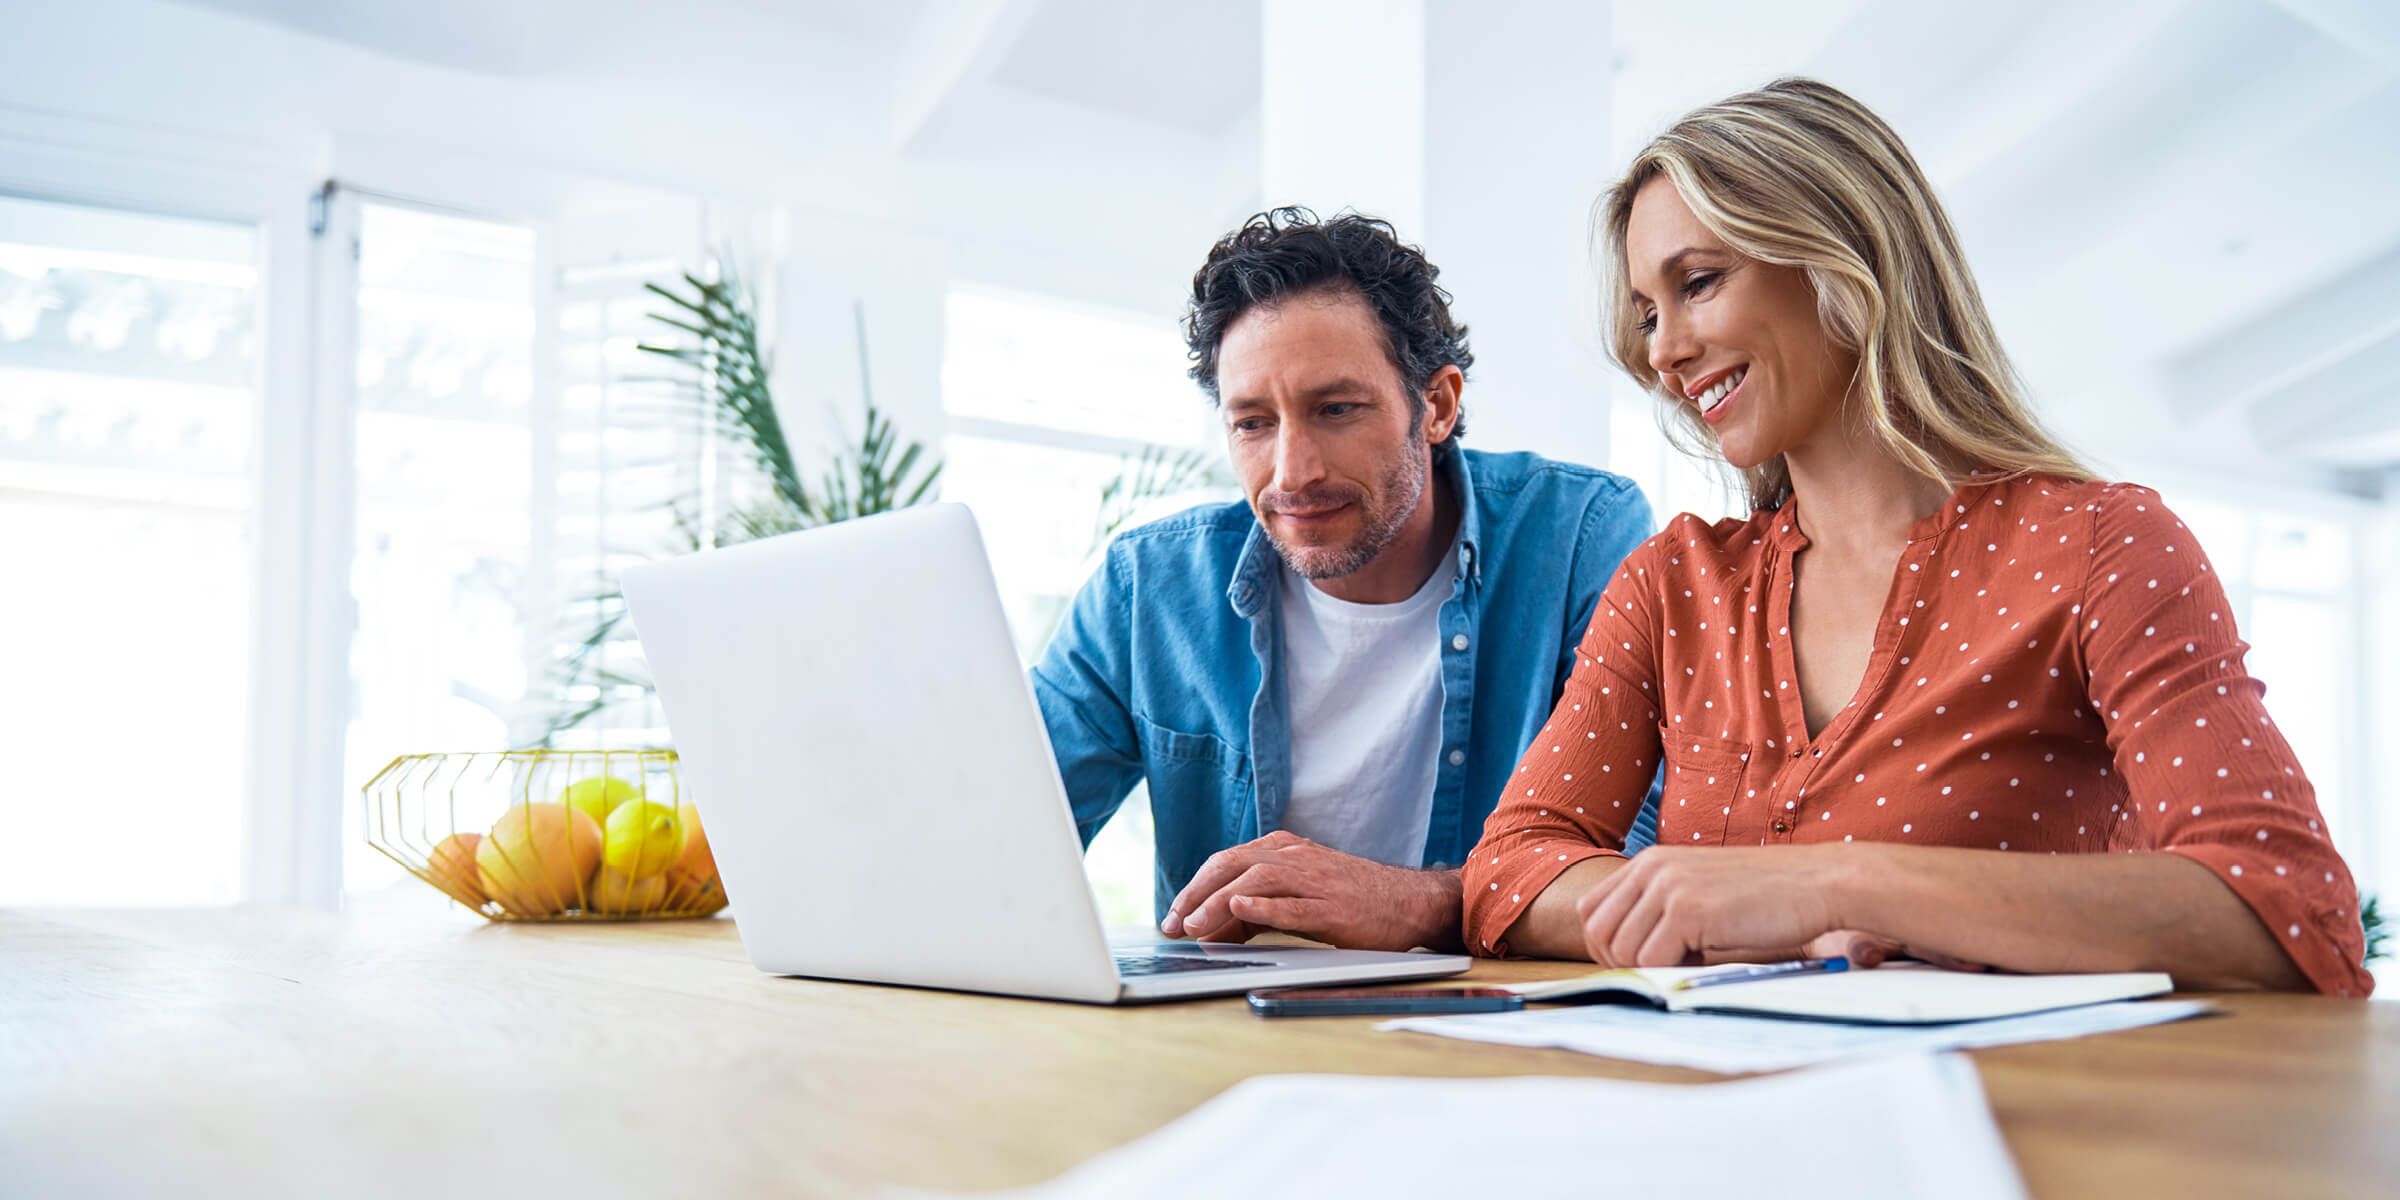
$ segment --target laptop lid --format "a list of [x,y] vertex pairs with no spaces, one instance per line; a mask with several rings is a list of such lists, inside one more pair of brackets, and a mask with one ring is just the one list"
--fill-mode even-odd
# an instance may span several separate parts
[[1116,999],[1120,987],[1080,861],[1080,839],[971,514],[960,504],[933,504],[629,568],[622,585],[695,802],[702,809],[747,954],[765,972],[1098,1001]]

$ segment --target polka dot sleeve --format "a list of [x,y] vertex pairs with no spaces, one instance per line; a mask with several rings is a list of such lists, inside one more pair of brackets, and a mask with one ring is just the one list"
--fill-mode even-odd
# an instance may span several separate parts
[[1571,674],[1550,719],[1529,746],[1462,873],[1465,939],[1472,952],[1495,957],[1508,953],[1504,934],[1539,894],[1573,863],[1598,856],[1621,857],[1625,839],[1646,797],[1660,757],[1657,627],[1657,538],[1629,554],[1604,591],[1581,640]]
[[2125,777],[2126,805],[2111,829],[2110,849],[2166,851],[2203,863],[2249,906],[2320,993],[2355,996],[2369,992],[2355,884],[2324,830],[2312,787],[2263,704],[2264,687],[2244,667],[2247,645],[2238,637],[2225,593],[2195,537],[2149,489],[2119,484],[2105,489],[2093,506],[2093,542],[2078,631],[2088,693],[2104,719],[2112,760]]

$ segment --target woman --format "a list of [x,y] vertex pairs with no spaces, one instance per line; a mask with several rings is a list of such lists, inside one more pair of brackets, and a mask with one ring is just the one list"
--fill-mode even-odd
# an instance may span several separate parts
[[[1886,950],[2024,972],[2169,971],[2183,988],[2303,988],[2366,995],[2356,887],[2323,830],[2311,787],[2249,678],[2222,588],[2194,537],[2150,490],[2098,482],[2031,417],[1938,201],[1896,134],[1851,97],[1815,81],[1787,80],[1692,113],[1652,143],[1603,202],[1614,357],[1742,473],[1755,511],[1748,521],[1679,519],[1624,561],[1589,624],[1571,680],[1464,872],[1466,938],[1473,949],[1641,966]],[[1658,846],[1629,861],[1618,851],[1663,751],[1667,772]]]

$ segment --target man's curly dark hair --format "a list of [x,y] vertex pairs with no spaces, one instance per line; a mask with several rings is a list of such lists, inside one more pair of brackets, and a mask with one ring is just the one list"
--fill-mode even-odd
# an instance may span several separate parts
[[[1219,349],[1226,330],[1247,311],[1311,293],[1350,292],[1366,302],[1384,330],[1387,352],[1413,403],[1412,428],[1422,427],[1426,388],[1440,367],[1454,365],[1464,373],[1473,363],[1465,326],[1452,319],[1449,294],[1436,283],[1439,271],[1418,248],[1401,243],[1388,221],[1348,212],[1322,221],[1308,208],[1282,207],[1257,214],[1213,245],[1194,279],[1184,325],[1192,375],[1214,403],[1221,400],[1218,384]],[[1463,414],[1443,445],[1455,444],[1464,429]]]

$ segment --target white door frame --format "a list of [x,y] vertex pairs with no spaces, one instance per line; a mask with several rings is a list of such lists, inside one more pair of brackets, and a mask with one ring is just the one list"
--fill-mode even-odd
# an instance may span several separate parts
[[[318,736],[308,679],[344,668],[307,634],[308,581],[326,574],[312,557],[319,514],[306,502],[315,465],[310,451],[316,399],[312,386],[312,252],[306,228],[309,190],[323,155],[314,143],[245,141],[0,107],[0,190],[50,200],[246,225],[259,232],[261,346],[250,474],[251,615],[242,898],[250,902],[330,906],[338,901],[338,844],[333,892],[307,860],[312,846],[322,853],[320,824],[329,813],[338,832],[337,781],[311,771],[302,754]],[[126,739],[138,748],[143,732],[132,729]]]

